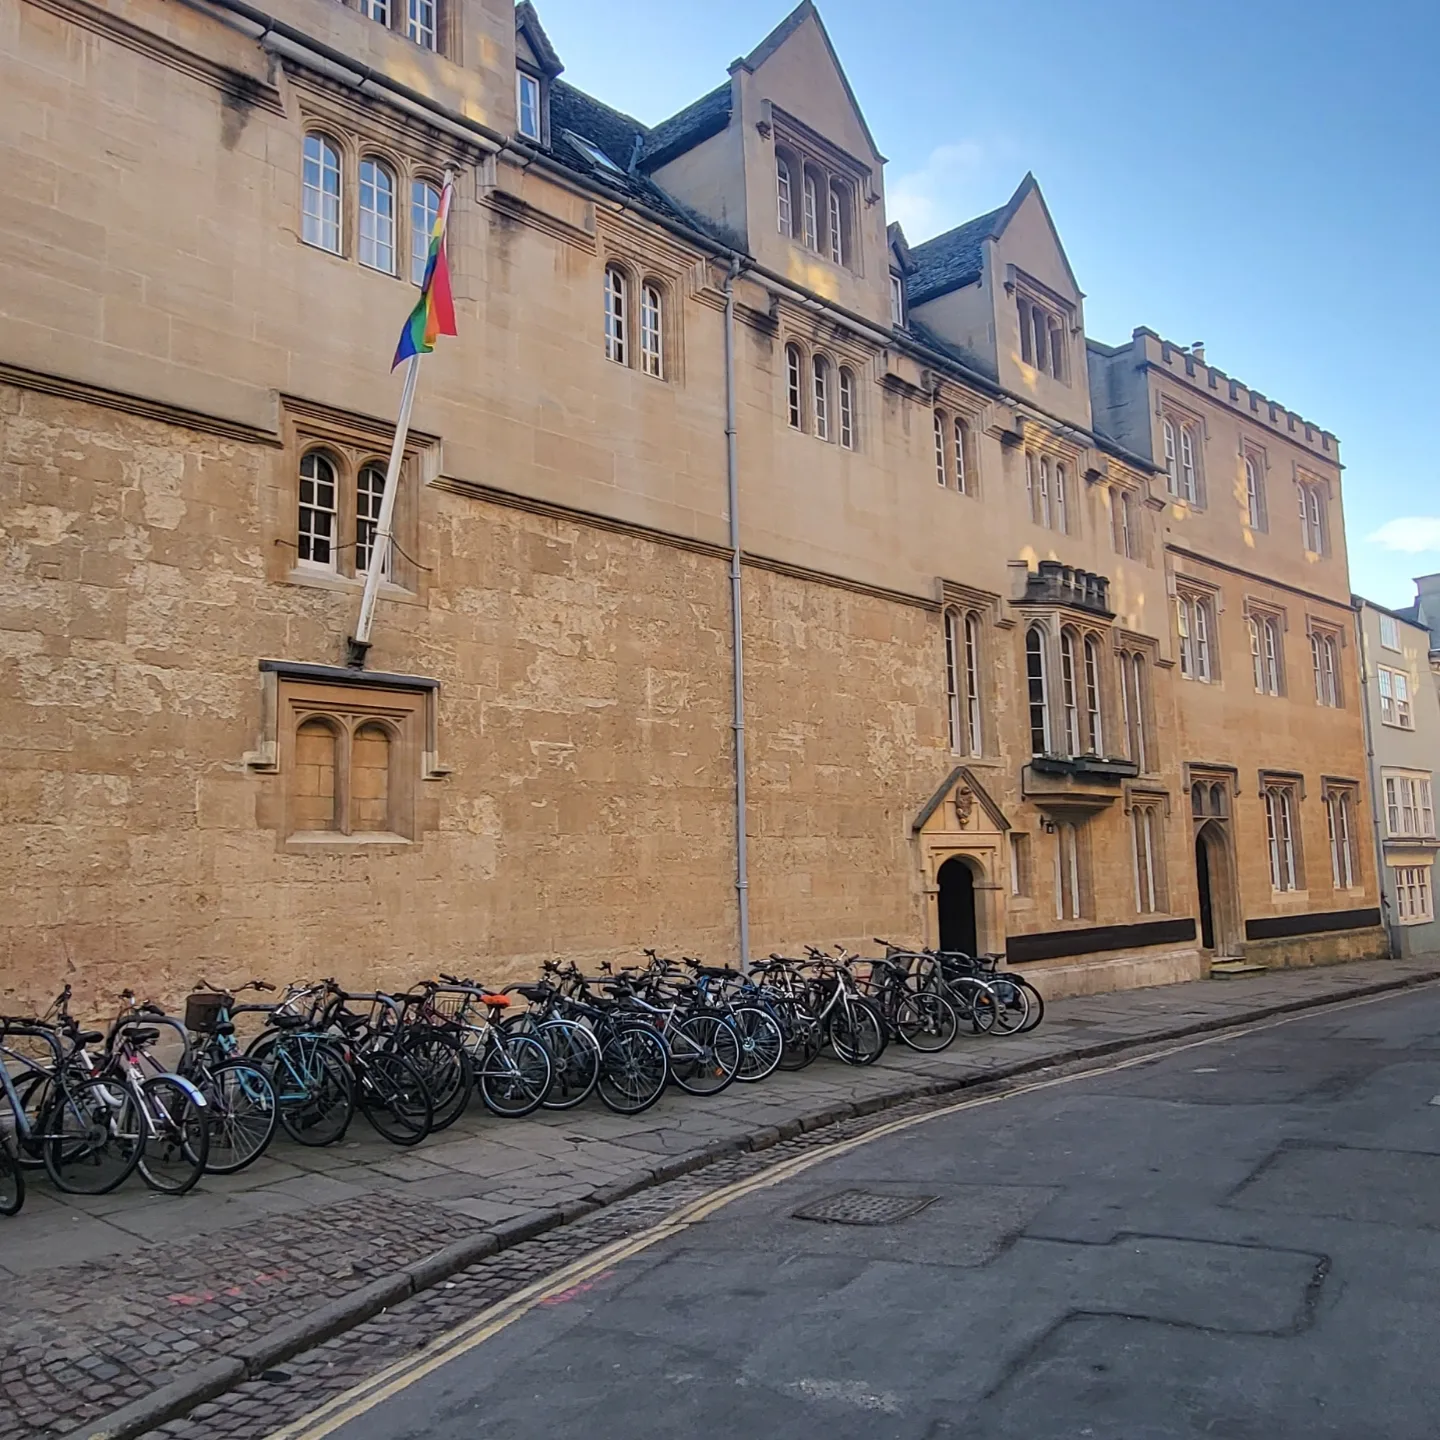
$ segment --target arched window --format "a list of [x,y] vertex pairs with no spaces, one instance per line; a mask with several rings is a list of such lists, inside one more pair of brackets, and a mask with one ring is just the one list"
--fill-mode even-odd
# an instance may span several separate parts
[[830,363],[821,355],[815,355],[812,360],[814,435],[823,440],[830,440]]
[[[371,463],[362,467],[356,475],[356,513],[355,568],[357,575],[368,571],[385,489],[385,470],[378,464]],[[382,576],[389,579],[391,568],[388,554],[382,562]]]
[[1134,526],[1133,499],[1129,492],[1113,489],[1110,493],[1115,532],[1114,541],[1117,554],[1125,558],[1136,558],[1136,534]]
[[960,671],[960,655],[962,644],[960,615],[953,611],[946,611],[945,616],[945,642],[947,717],[950,750],[957,753],[963,749],[962,706]]
[[335,569],[335,539],[337,524],[337,483],[335,466],[323,452],[311,451],[303,457],[300,464],[300,473],[297,537],[298,559],[301,564],[331,570]]
[[817,181],[813,172],[807,170],[803,179],[803,240],[805,245],[812,250],[819,250],[819,209]]
[[1075,645],[1075,633],[1067,628],[1061,631],[1060,644],[1061,665],[1064,753],[1071,756],[1081,754],[1080,731],[1080,717],[1078,700]]
[[1104,744],[1102,710],[1100,689],[1099,646],[1094,636],[1087,636],[1083,643],[1088,751],[1092,754],[1104,755]]
[[1199,781],[1192,783],[1191,792],[1192,816],[1199,818],[1206,814],[1206,787]]
[[956,487],[957,491],[962,494],[968,493],[968,470],[967,463],[968,427],[962,418],[957,417],[954,422],[953,431],[953,458]]
[[1195,440],[1193,426],[1183,423],[1180,428],[1180,496],[1193,504],[1198,499],[1198,486],[1195,451]]
[[1038,461],[1037,520],[1043,527],[1050,528],[1052,524],[1051,489],[1051,471],[1048,457],[1041,456]]
[[1031,626],[1026,633],[1026,664],[1028,709],[1032,751],[1036,755],[1048,754],[1051,749],[1051,731],[1049,711],[1048,678],[1044,632],[1039,626]]
[[1155,913],[1160,907],[1158,824],[1155,806],[1137,804],[1132,811],[1135,864],[1136,898],[1137,912],[1142,914]]
[[391,742],[388,731],[379,723],[367,722],[356,729],[351,741],[351,755],[349,775],[350,825],[351,832],[382,832],[391,829],[389,814],[389,767]]
[[1065,464],[1057,461],[1055,465],[1053,482],[1054,496],[1054,528],[1063,533],[1068,533],[1068,517],[1067,474]]
[[853,372],[846,367],[841,367],[838,373],[839,417],[839,442],[844,449],[856,449],[856,437],[855,380]]
[[664,361],[663,314],[663,298],[659,287],[651,281],[643,284],[641,298],[641,350],[642,368],[646,374],[663,379]]
[[979,618],[970,612],[964,621],[964,666],[968,727],[969,755],[977,757],[983,754],[982,709],[980,684],[981,663]]
[[1258,457],[1247,453],[1244,458],[1244,469],[1246,485],[1247,511],[1248,524],[1253,529],[1263,529],[1264,511],[1262,485],[1260,475]]
[[1272,617],[1250,615],[1247,620],[1252,657],[1253,677],[1256,693],[1278,696],[1281,692],[1281,642],[1278,624]]
[[791,238],[794,234],[793,175],[791,162],[787,157],[778,152],[776,156],[777,210],[778,229],[780,234]]
[[362,159],[359,169],[359,259],[361,264],[389,275],[395,272],[395,183],[393,175],[384,163],[372,157]]
[[1338,707],[1340,703],[1338,653],[1337,642],[1334,636],[1313,631],[1310,637],[1317,703],[1329,707]]
[[337,732],[328,720],[310,717],[299,726],[296,733],[292,823],[295,830],[303,832],[322,832],[339,829],[336,804],[337,788]]
[[1209,794],[1210,814],[1217,817],[1223,817],[1227,814],[1226,792],[1223,784],[1216,782],[1210,786]]
[[338,148],[324,135],[314,133],[305,135],[303,147],[303,202],[302,237],[305,243],[337,254],[341,252],[341,172]]
[[1164,454],[1168,485],[1171,494],[1178,495],[1180,490],[1177,443],[1175,425],[1169,418],[1165,418],[1162,423]]
[[416,285],[423,285],[428,262],[431,236],[439,215],[441,195],[439,189],[428,181],[417,179],[411,183],[410,237],[411,243],[411,282]]
[[848,265],[850,261],[850,213],[851,209],[849,188],[837,182],[832,182],[829,188],[828,209],[828,247],[831,260],[837,265]]
[[798,347],[792,344],[785,349],[787,393],[788,422],[791,428],[802,431],[804,427],[802,366],[802,357]]
[[1120,664],[1121,696],[1127,754],[1142,774],[1148,770],[1148,737],[1147,733],[1145,661],[1141,654],[1121,653]]
[[1288,786],[1270,786],[1264,790],[1264,802],[1272,887],[1276,891],[1292,891],[1299,888],[1296,856],[1293,790]]
[[627,341],[628,309],[628,279],[618,267],[610,266],[605,271],[605,358],[622,365],[628,364]]
[[946,420],[943,412],[937,409],[933,415],[934,452],[937,483],[944,488],[948,485],[946,449]]

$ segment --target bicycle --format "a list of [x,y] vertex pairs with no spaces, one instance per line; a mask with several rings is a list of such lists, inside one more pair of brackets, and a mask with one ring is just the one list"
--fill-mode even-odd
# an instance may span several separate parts
[[[888,1028],[889,1034],[910,1048],[923,1053],[940,1053],[952,1044],[960,1028],[956,1009],[942,993],[918,985],[908,966],[893,958],[868,960],[870,972],[866,980],[860,983],[861,993],[876,1004]],[[842,957],[852,960],[859,957],[847,957],[842,949]]]
[[292,984],[278,1005],[252,1004],[236,1006],[231,1013],[262,1013],[266,1018],[266,1030],[249,1044],[244,1055],[264,1068],[275,1090],[279,1124],[294,1142],[314,1149],[338,1142],[346,1134],[356,1106],[353,1080],[348,1067],[325,1038],[312,1028],[309,1016],[296,1011],[301,1001],[310,1000],[313,1009],[322,987],[306,984]]
[[264,1067],[240,1054],[232,1014],[238,993],[271,991],[275,988],[257,979],[230,991],[217,991],[202,979],[186,1000],[185,1025],[194,1042],[191,1056],[182,1073],[197,1085],[207,1102],[211,1135],[207,1166],[208,1173],[228,1175],[243,1171],[266,1152],[279,1126],[279,1103],[274,1084]]

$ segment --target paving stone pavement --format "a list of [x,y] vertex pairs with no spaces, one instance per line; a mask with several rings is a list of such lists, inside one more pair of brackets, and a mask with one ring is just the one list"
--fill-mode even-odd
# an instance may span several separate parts
[[[309,1406],[414,1347],[416,1330],[388,1318],[402,1313],[451,1324],[588,1248],[638,1228],[739,1168],[769,1165],[793,1148],[830,1141],[862,1111],[925,1101],[911,1098],[1195,1028],[1239,1023],[1248,1016],[1440,977],[1440,957],[1290,971],[1054,1002],[1040,1031],[1011,1039],[963,1038],[942,1056],[916,1055],[893,1046],[876,1066],[856,1071],[829,1060],[703,1101],[676,1093],[640,1117],[624,1118],[597,1107],[506,1122],[478,1112],[414,1150],[395,1150],[358,1124],[340,1145],[316,1151],[283,1143],[243,1176],[208,1179],[186,1198],[155,1196],[132,1184],[105,1198],[62,1197],[37,1184],[21,1217],[0,1223],[0,1440],[63,1436],[286,1324],[291,1325],[439,1251],[551,1212],[542,1223],[555,1224],[641,1186],[651,1187],[548,1235],[510,1247],[303,1357],[307,1382],[251,1380],[165,1432],[188,1436],[261,1435],[274,1428],[281,1391],[293,1388]],[[720,1154],[752,1149],[682,1181],[669,1178]],[[301,1374],[287,1361],[273,1375]]]

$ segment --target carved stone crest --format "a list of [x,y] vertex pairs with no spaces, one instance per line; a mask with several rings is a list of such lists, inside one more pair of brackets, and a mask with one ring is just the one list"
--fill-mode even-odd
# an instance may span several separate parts
[[958,828],[963,831],[967,828],[975,807],[975,795],[965,784],[961,783],[956,786],[953,796],[953,804]]

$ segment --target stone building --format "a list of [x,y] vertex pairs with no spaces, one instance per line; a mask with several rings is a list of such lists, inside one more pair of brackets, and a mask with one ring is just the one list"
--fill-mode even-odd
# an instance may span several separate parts
[[[7,0],[0,12],[0,532],[0,723],[4,732],[0,994],[39,999],[66,978],[92,999],[131,983],[171,999],[194,981],[332,974],[392,985],[440,968],[513,979],[557,953],[589,964],[651,944],[716,959],[882,935],[1007,952],[1054,993],[1193,977],[1215,956],[1300,963],[1381,950],[1374,872],[1361,852],[1333,887],[1325,861],[1327,816],[1366,832],[1362,740],[1334,439],[1144,330],[1119,351],[1085,341],[1082,295],[1033,178],[996,211],[921,245],[886,224],[882,158],[810,0],[692,107],[650,129],[573,88],[533,8],[506,0],[213,0]],[[461,333],[426,360],[398,493],[398,528],[366,669],[346,668],[399,391],[387,368],[447,169],[457,177],[448,243]],[[1264,474],[1255,516],[1243,493],[1252,455]]]
[[1370,757],[1372,792],[1383,904],[1395,954],[1411,955],[1440,953],[1440,923],[1436,920],[1432,879],[1435,856],[1440,847],[1434,811],[1434,770],[1440,759],[1440,648],[1424,621],[1425,581],[1436,577],[1423,577],[1417,605],[1396,612],[1355,596]]

